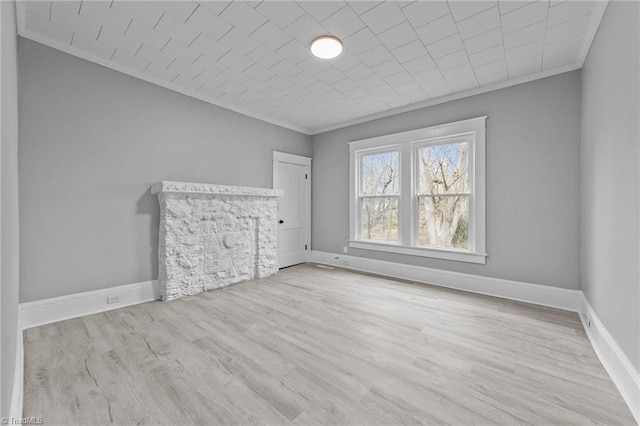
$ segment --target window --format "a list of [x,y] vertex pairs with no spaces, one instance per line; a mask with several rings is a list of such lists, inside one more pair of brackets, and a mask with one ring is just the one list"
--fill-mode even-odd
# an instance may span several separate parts
[[351,200],[350,247],[485,264],[485,116],[473,119],[365,140],[350,142],[351,174]]

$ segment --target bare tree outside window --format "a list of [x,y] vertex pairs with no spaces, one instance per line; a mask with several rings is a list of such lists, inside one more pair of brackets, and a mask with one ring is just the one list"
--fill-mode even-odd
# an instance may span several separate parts
[[385,152],[361,156],[361,189],[360,198],[362,225],[362,238],[368,240],[390,242],[399,242],[398,225],[399,170],[399,152]]
[[469,249],[469,201],[470,191],[469,168],[469,144],[465,142],[457,142],[423,147],[418,150],[418,179],[419,188],[418,192],[419,218],[419,245],[426,246],[444,248]]

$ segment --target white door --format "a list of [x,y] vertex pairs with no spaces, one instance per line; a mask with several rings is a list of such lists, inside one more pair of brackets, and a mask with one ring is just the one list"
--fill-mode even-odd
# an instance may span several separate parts
[[293,265],[307,262],[310,249],[310,198],[311,158],[273,151],[273,188],[284,190],[284,195],[278,198],[279,214],[278,267],[282,268]]

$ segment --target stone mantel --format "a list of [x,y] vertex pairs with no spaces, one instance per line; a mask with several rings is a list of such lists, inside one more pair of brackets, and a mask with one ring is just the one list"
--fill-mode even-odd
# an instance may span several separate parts
[[160,181],[151,186],[151,194],[168,193],[201,194],[214,195],[241,196],[264,197],[279,197],[283,195],[283,191],[265,188],[221,185],[171,181]]
[[159,244],[158,248],[159,264],[159,280],[162,300],[167,301],[230,285],[241,281],[267,277],[277,272],[278,216],[278,197],[283,195],[283,191],[274,189],[169,181],[161,181],[151,186],[151,192],[158,195],[160,211]]

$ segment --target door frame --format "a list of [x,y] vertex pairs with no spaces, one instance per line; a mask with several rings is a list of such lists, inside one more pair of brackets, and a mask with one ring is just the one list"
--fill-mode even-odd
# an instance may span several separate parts
[[[306,168],[306,181],[304,190],[305,194],[304,206],[305,212],[305,223],[304,236],[306,248],[306,261],[310,262],[311,246],[311,168],[312,158],[283,152],[273,150],[273,170],[272,185],[273,189],[277,188],[279,181],[277,163],[285,163],[303,166]],[[280,235],[280,232],[278,228],[278,239]]]

